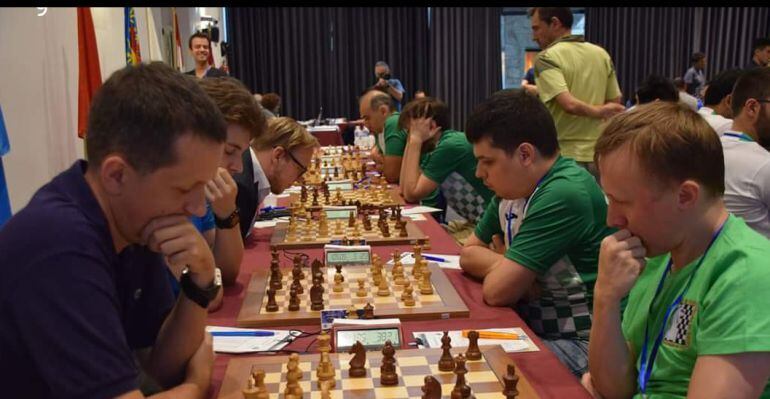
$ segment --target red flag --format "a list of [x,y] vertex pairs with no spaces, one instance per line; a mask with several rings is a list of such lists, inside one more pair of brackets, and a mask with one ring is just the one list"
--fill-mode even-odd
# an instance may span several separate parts
[[78,95],[78,137],[83,138],[86,136],[89,109],[91,101],[95,93],[102,83],[98,53],[93,22],[89,7],[77,7],[78,40],[79,64]]
[[184,72],[182,47],[181,42],[178,20],[176,12],[175,7],[172,7],[173,20],[174,40],[175,44],[173,53],[174,55],[172,63],[178,70]]

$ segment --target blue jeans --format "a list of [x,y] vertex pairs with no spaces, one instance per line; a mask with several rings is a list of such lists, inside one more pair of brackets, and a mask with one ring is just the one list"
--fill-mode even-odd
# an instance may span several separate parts
[[571,372],[579,379],[581,378],[584,373],[588,372],[588,340],[578,339],[559,339],[551,340],[543,338],[542,341]]

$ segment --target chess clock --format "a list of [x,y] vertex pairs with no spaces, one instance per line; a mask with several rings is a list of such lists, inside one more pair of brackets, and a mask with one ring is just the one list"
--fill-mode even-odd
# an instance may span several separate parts
[[357,210],[356,206],[324,206],[322,211],[326,213],[327,219],[348,219],[352,211],[354,217],[357,217]]
[[367,245],[360,245],[350,246],[326,244],[324,247],[324,257],[326,266],[343,265],[367,265],[371,264],[371,246]]
[[367,350],[381,350],[386,341],[390,340],[395,348],[400,348],[403,342],[401,324],[400,320],[396,318],[389,319],[364,320],[358,319],[353,320],[347,319],[335,319],[332,325],[332,343],[334,350],[338,353],[346,352],[359,340]]
[[338,188],[341,190],[351,190],[353,189],[353,185],[351,182],[347,181],[341,181],[339,182],[331,182],[327,183],[329,190],[332,191],[336,190]]

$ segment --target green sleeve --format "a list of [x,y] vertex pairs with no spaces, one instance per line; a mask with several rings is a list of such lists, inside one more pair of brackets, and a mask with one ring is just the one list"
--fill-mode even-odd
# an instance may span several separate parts
[[421,164],[422,174],[434,182],[440,185],[445,179],[460,166],[467,155],[467,149],[465,136],[453,135],[455,137],[450,137],[440,141],[436,148],[426,156]]
[[577,189],[574,185],[564,184],[557,180],[552,183],[541,188],[534,195],[519,230],[505,254],[507,258],[538,273],[543,273],[567,253],[570,248],[578,241],[588,225],[593,223],[589,196],[585,191]]
[[502,234],[499,218],[499,207],[500,199],[496,195],[489,203],[476,226],[474,233],[480,240],[486,243],[490,243],[494,234]]
[[[697,331],[695,339],[698,344],[698,355],[722,355],[749,352],[763,352],[770,351],[770,297],[770,274],[761,264],[760,255],[751,259],[744,257],[736,259],[724,259],[732,264],[716,281],[702,300]],[[750,245],[745,242],[739,245]]]
[[535,67],[536,83],[540,99],[545,103],[551,100],[561,93],[569,90],[564,76],[558,64],[550,57],[548,52],[543,52],[536,59],[534,69]]
[[620,96],[621,94],[613,62],[609,58],[607,55],[610,71],[606,85],[605,100],[611,100],[616,98]]
[[406,132],[398,129],[396,124],[387,124],[384,130],[385,140],[385,151],[384,155],[393,156],[403,156],[406,143]]

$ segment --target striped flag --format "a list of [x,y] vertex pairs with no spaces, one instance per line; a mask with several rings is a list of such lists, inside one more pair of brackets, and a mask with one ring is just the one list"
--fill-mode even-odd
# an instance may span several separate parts
[[140,48],[137,33],[137,26],[133,7],[125,7],[124,10],[125,32],[125,43],[126,61],[127,65],[136,65],[141,63],[141,59]]
[[172,65],[178,70],[184,72],[183,57],[183,49],[181,43],[180,33],[177,15],[175,7],[172,7],[173,21],[173,29],[174,39],[173,54],[174,56]]
[[2,157],[10,151],[10,144],[4,122],[4,120],[1,107],[0,109],[0,226],[2,226],[11,216],[10,204],[3,166]]
[[91,101],[97,90],[101,86],[102,80],[96,39],[91,12],[89,7],[77,7],[79,69],[78,86],[78,125],[77,129],[78,137],[83,138],[86,136],[89,109]]

